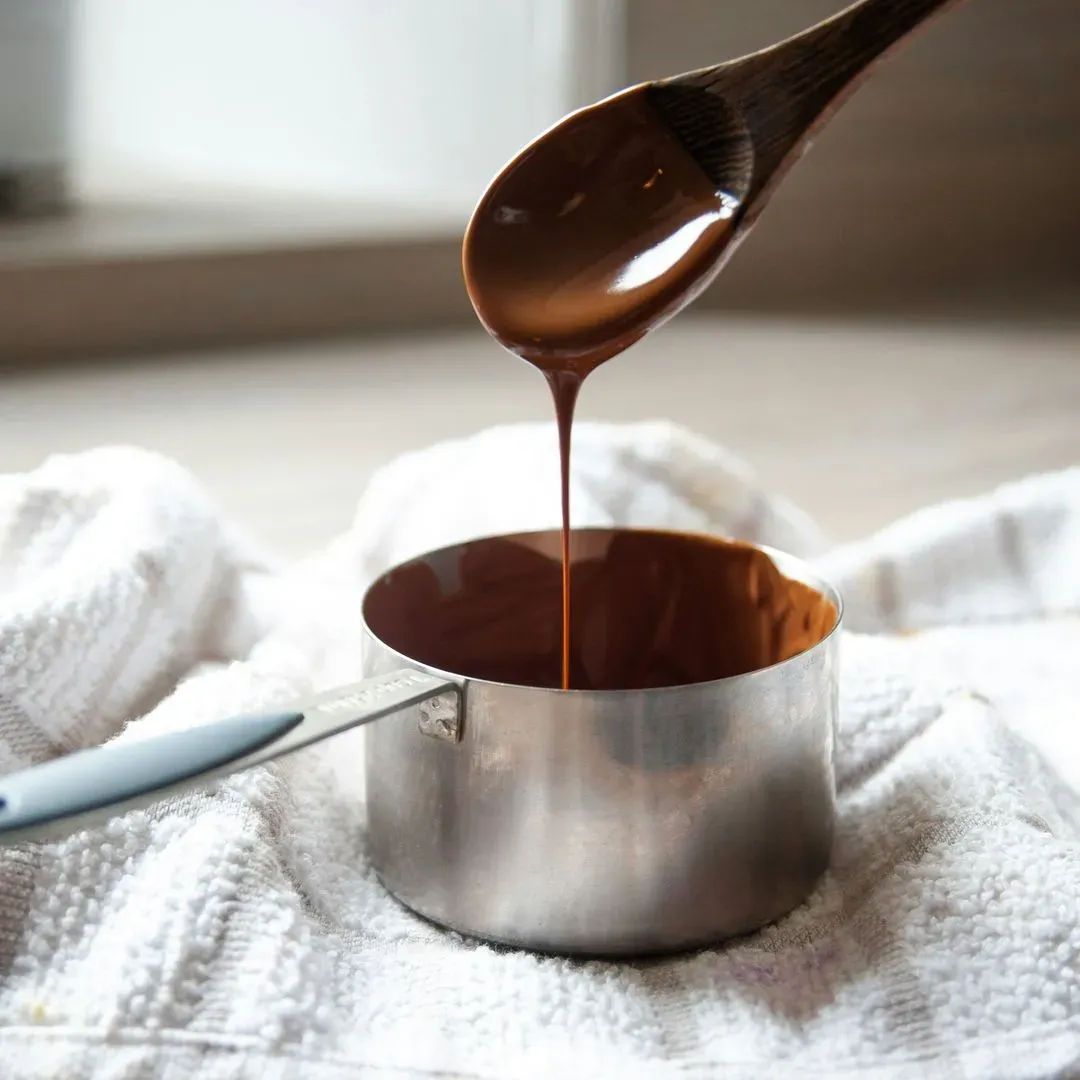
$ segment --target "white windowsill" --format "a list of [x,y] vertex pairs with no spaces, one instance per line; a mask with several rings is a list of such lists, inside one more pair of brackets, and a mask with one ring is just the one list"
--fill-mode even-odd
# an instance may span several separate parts
[[104,201],[84,206],[65,216],[0,223],[0,367],[97,356],[165,352],[215,345],[241,345],[318,336],[367,333],[459,324],[471,316],[460,277],[460,246],[465,216],[456,208],[365,203],[347,204],[267,198],[199,197],[185,199]]
[[167,198],[102,200],[76,208],[67,215],[0,222],[0,267],[7,269],[51,263],[86,263],[128,258],[173,259],[195,255],[239,253],[331,244],[344,246],[458,239],[464,227],[464,216],[457,208],[367,203],[327,203],[313,200],[212,196],[202,195]]

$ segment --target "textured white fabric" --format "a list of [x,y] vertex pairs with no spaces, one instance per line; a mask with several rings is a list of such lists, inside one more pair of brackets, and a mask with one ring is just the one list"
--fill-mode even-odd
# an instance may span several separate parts
[[[699,438],[660,424],[576,428],[574,494],[577,522],[656,524],[733,533],[819,558],[849,598],[838,759],[840,826],[832,867],[808,903],[775,926],[714,951],[649,964],[580,963],[488,948],[420,923],[383,893],[366,862],[358,739],[349,736],[56,844],[0,851],[0,1078],[27,1078],[446,1078],[859,1076],[1044,1078],[1080,1075],[1080,471],[1042,476],[976,500],[930,509],[863,543],[830,552],[802,512],[762,494],[748,470]],[[119,737],[134,738],[247,710],[358,674],[360,597],[364,582],[396,559],[469,535],[555,524],[554,435],[549,425],[499,429],[399,460],[377,477],[361,500],[352,533],[307,563],[282,572],[223,526],[196,484],[174,464],[137,450],[113,449],[53,460],[31,475],[0,478],[0,773],[106,737],[137,715]]]

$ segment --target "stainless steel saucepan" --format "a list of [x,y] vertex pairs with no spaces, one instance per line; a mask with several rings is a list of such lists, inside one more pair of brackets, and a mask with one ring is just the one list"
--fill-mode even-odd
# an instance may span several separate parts
[[[793,556],[766,551],[782,574],[817,590],[835,606],[836,624],[815,646],[776,665],[709,682],[640,690],[557,690],[444,670],[448,629],[440,625],[464,570],[486,539],[443,549],[396,567],[373,584],[364,598],[363,681],[263,715],[232,718],[168,735],[87,749],[0,780],[0,844],[54,839],[229,773],[250,768],[372,720],[364,738],[370,857],[384,886],[409,908],[437,923],[489,941],[554,953],[619,956],[669,952],[705,945],[774,921],[804,900],[828,864],[835,822],[833,751],[837,715],[840,596]],[[471,615],[502,626],[516,649],[530,647],[529,615],[505,603],[495,580],[485,607]],[[498,537],[500,545],[557,563],[561,546],[557,531]],[[599,555],[626,530],[574,530],[575,557]],[[402,582],[420,568],[433,585],[430,600],[412,590],[407,605],[395,603]],[[458,633],[469,634],[469,613],[456,612]]]

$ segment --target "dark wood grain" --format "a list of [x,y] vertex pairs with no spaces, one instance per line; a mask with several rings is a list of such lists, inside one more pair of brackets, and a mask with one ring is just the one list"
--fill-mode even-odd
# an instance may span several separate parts
[[650,99],[717,185],[744,199],[744,219],[748,225],[767,201],[768,196],[814,135],[870,73],[876,63],[932,19],[963,0],[863,0],[831,18],[779,44],[737,60],[657,82],[650,89]]

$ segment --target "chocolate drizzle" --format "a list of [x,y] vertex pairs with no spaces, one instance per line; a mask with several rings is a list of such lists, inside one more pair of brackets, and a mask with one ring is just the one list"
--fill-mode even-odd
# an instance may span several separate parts
[[544,372],[554,400],[559,437],[563,541],[562,686],[573,686],[571,666],[569,466],[574,409],[583,380],[601,363],[620,353],[692,299],[709,280],[718,248],[730,238],[733,203],[715,188],[650,105],[641,86],[569,117],[516,158],[494,181],[474,213],[466,235],[463,260],[468,290],[481,321],[498,342]]

